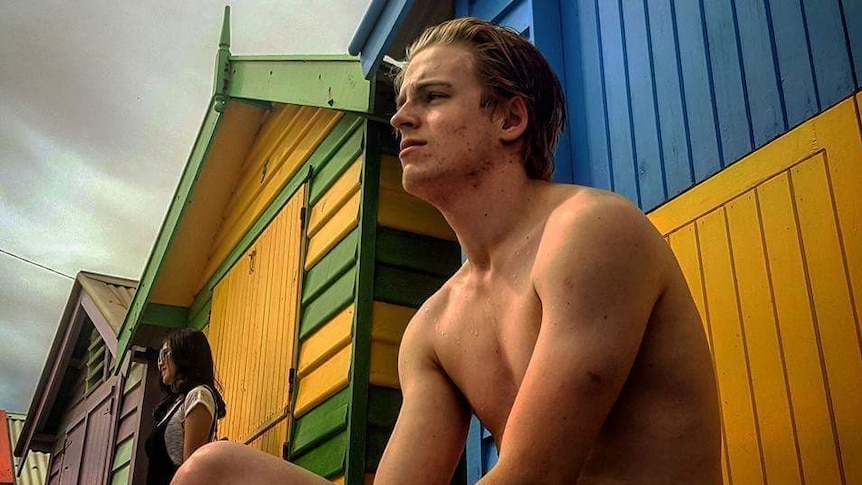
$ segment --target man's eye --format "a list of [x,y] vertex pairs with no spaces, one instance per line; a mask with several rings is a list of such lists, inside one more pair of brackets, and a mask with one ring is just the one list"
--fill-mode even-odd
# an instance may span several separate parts
[[427,98],[429,101],[433,101],[433,100],[445,98],[447,96],[442,93],[430,92],[432,93],[428,93]]

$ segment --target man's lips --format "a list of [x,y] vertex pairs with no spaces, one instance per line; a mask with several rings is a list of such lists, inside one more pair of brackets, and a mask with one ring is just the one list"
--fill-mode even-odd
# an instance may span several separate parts
[[408,149],[413,147],[425,145],[425,142],[423,141],[409,139],[401,140],[400,147],[400,151],[403,152]]

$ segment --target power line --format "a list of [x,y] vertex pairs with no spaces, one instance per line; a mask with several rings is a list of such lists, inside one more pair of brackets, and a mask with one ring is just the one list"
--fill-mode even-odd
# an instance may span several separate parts
[[71,276],[49,267],[39,263],[30,260],[23,257],[0,248],[0,252],[9,256],[17,259],[24,262],[35,266],[63,277],[72,280],[76,279]]

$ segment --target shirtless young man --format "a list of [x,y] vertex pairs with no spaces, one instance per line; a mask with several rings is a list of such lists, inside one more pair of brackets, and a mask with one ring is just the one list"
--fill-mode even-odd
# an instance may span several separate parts
[[[558,483],[716,484],[721,482],[719,407],[708,345],[692,297],[672,252],[643,214],[620,196],[594,189],[550,183],[555,145],[565,120],[564,99],[559,82],[538,50],[515,33],[472,19],[457,19],[428,30],[408,50],[408,65],[398,79],[398,110],[390,122],[400,135],[404,188],[438,207],[456,233],[468,261],[418,312],[405,331],[398,362],[404,405],[375,477],[378,484],[448,484],[464,449],[471,409],[492,433],[499,451],[499,462],[479,483],[533,484]],[[237,445],[216,443],[193,455],[174,483],[324,483],[321,479],[286,462]]]

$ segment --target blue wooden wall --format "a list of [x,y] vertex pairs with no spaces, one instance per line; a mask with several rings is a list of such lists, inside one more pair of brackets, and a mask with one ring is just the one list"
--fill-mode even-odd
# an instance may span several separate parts
[[574,181],[619,192],[649,211],[858,90],[862,76],[862,3],[858,0],[751,0],[720,1],[692,0],[559,0],[565,78],[571,121]]

